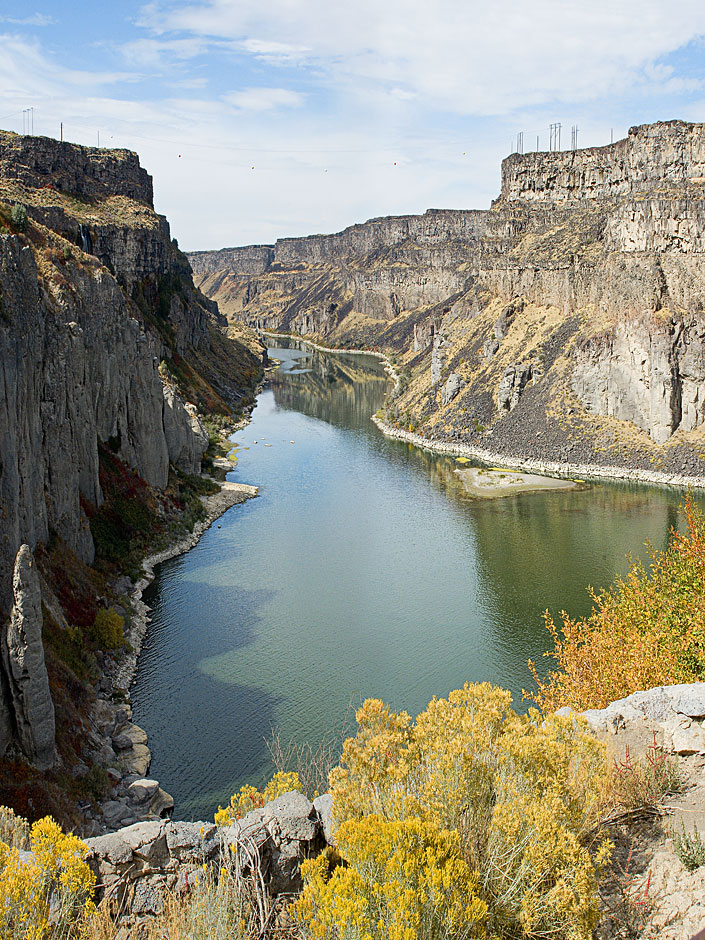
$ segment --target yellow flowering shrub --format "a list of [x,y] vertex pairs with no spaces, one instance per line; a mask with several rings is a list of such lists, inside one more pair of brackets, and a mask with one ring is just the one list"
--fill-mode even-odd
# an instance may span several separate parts
[[22,857],[18,848],[4,841],[0,843],[0,939],[5,940],[41,940],[49,936],[56,940],[76,935],[83,917],[92,910],[92,897],[95,881],[93,874],[84,860],[88,850],[84,843],[72,834],[65,834],[51,817],[44,817],[31,827],[29,838],[30,856]]
[[29,848],[29,827],[27,821],[22,817],[18,815],[9,807],[0,806],[0,842],[10,847],[25,850]]
[[338,831],[338,848],[348,863],[330,872],[328,859],[324,854],[301,864],[305,888],[294,909],[305,936],[318,940],[437,940],[449,937],[459,940],[483,936],[488,907],[477,895],[478,880],[461,857],[458,835],[417,818],[389,822],[377,814],[345,822]]
[[553,715],[545,719],[535,710],[519,716],[511,708],[511,693],[488,684],[466,685],[443,699],[434,699],[412,725],[406,712],[396,716],[378,700],[366,700],[356,717],[361,728],[356,738],[345,741],[341,763],[330,775],[334,819],[343,834],[347,822],[375,816],[390,822],[413,820],[458,834],[463,857],[478,877],[478,894],[488,906],[487,928],[499,934],[588,940],[597,917],[597,879],[609,846],[589,846],[589,836],[598,818],[606,777],[605,749],[587,730],[585,722]]
[[241,818],[254,809],[260,808],[269,802],[288,792],[301,789],[298,773],[284,772],[277,772],[261,792],[251,785],[245,785],[231,797],[229,805],[223,809],[220,805],[215,815],[215,823],[219,826],[228,826],[234,821]]

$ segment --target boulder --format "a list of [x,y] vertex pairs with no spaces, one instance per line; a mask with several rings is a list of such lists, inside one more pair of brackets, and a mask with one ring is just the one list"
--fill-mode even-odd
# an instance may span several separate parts
[[128,797],[130,801],[135,804],[142,804],[152,799],[159,788],[158,781],[145,778],[139,778],[131,783],[128,788]]
[[337,844],[333,834],[332,796],[327,793],[314,798],[313,805],[319,817],[326,842],[333,847]]
[[459,373],[451,372],[442,391],[441,397],[442,405],[446,405],[452,401],[458,394],[465,384],[465,383],[462,377]]
[[112,738],[113,747],[118,751],[122,751],[130,749],[137,745],[146,745],[148,740],[146,732],[138,726],[129,722],[118,727]]

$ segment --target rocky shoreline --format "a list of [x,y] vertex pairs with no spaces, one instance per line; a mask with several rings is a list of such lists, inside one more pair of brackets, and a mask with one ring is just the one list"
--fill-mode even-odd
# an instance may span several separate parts
[[405,441],[428,451],[451,456],[463,456],[487,465],[496,465],[542,475],[574,478],[624,480],[656,485],[665,485],[680,488],[692,488],[705,489],[705,477],[625,467],[562,463],[534,458],[510,456],[484,448],[464,443],[425,438],[418,434],[400,429],[388,424],[376,416],[372,416],[372,420],[382,433],[391,438]]
[[[489,466],[500,466],[515,470],[557,477],[620,480],[682,488],[705,489],[705,477],[637,468],[551,461],[538,458],[509,455],[478,446],[455,441],[430,438],[392,426],[375,415],[370,418],[382,433],[391,438],[405,441],[430,452],[452,456],[462,456]],[[387,356],[377,351],[327,347],[295,334],[261,330],[262,335],[282,338],[293,339],[320,351],[333,354],[364,355],[371,356],[382,361],[389,376],[395,383],[395,392],[398,387],[399,375]]]
[[147,777],[151,758],[146,731],[133,723],[129,690],[136,676],[138,659],[150,622],[150,609],[142,598],[143,592],[154,579],[156,566],[192,549],[206,530],[231,507],[256,496],[258,487],[226,481],[221,483],[218,492],[201,498],[206,513],[186,537],[160,551],[145,558],[142,564],[144,575],[133,587],[129,595],[132,613],[126,637],[127,651],[120,660],[108,659],[104,661],[104,678],[100,681],[97,698],[93,708],[91,745],[98,762],[104,766],[112,789],[111,797],[100,804],[100,812],[96,815],[86,805],[84,812],[87,822],[86,835],[96,835],[140,822],[151,821],[170,815],[174,805],[173,798],[160,787],[159,782]]

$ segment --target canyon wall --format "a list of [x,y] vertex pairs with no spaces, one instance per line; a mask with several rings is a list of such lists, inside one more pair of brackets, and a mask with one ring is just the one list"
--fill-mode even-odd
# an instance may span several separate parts
[[[569,436],[586,461],[702,472],[701,447],[691,437],[705,422],[699,388],[705,380],[703,333],[705,302],[705,125],[671,121],[631,128],[627,138],[605,147],[563,152],[513,154],[502,162],[502,192],[489,210],[429,210],[425,215],[372,220],[335,235],[279,240],[272,246],[259,246],[254,267],[253,247],[189,255],[197,281],[228,315],[260,328],[304,334],[331,345],[378,348],[394,355],[411,377],[390,409],[389,419],[413,424],[428,436],[473,441],[492,435],[494,448],[561,459]],[[495,324],[507,308],[518,310],[498,337]],[[528,376],[527,380],[505,395],[513,376]],[[442,394],[450,374],[456,375],[452,396]]]
[[[12,740],[38,766],[47,767],[47,741],[34,748],[37,728],[24,720],[18,701],[36,701],[31,675],[24,698],[13,684],[13,652],[26,628],[13,586],[17,558],[56,538],[86,564],[94,560],[94,544],[86,511],[103,502],[99,470],[99,445],[104,445],[151,486],[164,490],[172,467],[187,474],[199,473],[208,437],[194,407],[184,396],[202,392],[227,411],[250,384],[258,368],[257,357],[220,333],[224,322],[215,305],[194,288],[188,262],[171,240],[167,221],[153,212],[151,177],[141,168],[136,155],[123,151],[102,151],[51,140],[0,133],[0,387],[0,595],[0,620],[5,623],[12,607],[19,612],[1,632],[0,685],[0,757]],[[246,362],[252,374],[238,374],[240,363]],[[218,397],[226,388],[231,394],[229,403]],[[38,628],[41,647],[41,601]]]

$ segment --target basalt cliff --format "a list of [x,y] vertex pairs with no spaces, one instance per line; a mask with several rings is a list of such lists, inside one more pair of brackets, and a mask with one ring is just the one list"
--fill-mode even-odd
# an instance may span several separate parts
[[89,775],[101,742],[84,722],[98,685],[107,683],[101,665],[121,643],[131,610],[118,606],[152,534],[176,525],[189,505],[197,516],[202,460],[210,441],[199,414],[218,412],[224,421],[241,412],[251,399],[262,359],[257,347],[228,339],[218,307],[194,287],[188,261],[171,238],[167,221],[153,209],[152,181],[134,153],[86,148],[53,140],[0,132],[0,593],[0,744],[2,799],[31,815],[42,810],[31,773],[58,767],[69,779]]
[[675,121],[632,127],[627,138],[605,147],[565,152],[513,154],[502,162],[502,192],[489,210],[430,210],[423,215],[374,219],[334,235],[280,240],[275,244],[189,254],[196,282],[231,317],[262,329],[304,334],[328,346],[377,349],[391,356],[402,376],[385,416],[387,422],[425,438],[477,445],[499,455],[675,474],[698,481],[705,470],[703,427],[705,420],[705,125]]

